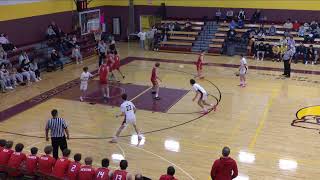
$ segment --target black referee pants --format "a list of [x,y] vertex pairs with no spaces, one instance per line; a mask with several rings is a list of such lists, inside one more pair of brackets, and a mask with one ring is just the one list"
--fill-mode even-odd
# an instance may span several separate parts
[[51,139],[53,150],[53,157],[56,159],[58,159],[59,155],[58,157],[59,146],[61,150],[62,151],[67,148],[67,144],[66,137],[64,136],[62,137],[52,137]]
[[291,67],[289,61],[290,60],[286,60],[282,61],[284,62],[284,75],[288,76],[289,77],[290,77],[291,71]]

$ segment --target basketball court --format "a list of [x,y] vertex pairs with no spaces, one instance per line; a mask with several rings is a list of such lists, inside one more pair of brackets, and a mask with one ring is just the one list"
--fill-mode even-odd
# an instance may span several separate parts
[[[213,160],[219,157],[223,146],[229,146],[232,150],[231,155],[238,163],[240,175],[237,179],[293,179],[314,179],[317,175],[313,168],[318,166],[319,157],[317,151],[320,145],[317,139],[319,135],[318,121],[313,117],[319,115],[319,108],[311,106],[319,105],[319,78],[320,70],[318,66],[293,65],[294,72],[291,79],[282,78],[282,64],[273,62],[258,62],[249,58],[248,86],[244,88],[237,87],[239,80],[236,74],[240,57],[206,56],[204,69],[205,79],[196,81],[210,93],[209,102],[218,104],[216,112],[212,111],[205,115],[199,113],[201,109],[192,101],[193,95],[189,81],[195,75],[195,66],[193,62],[197,59],[197,55],[141,51],[135,43],[118,43],[122,64],[121,68],[126,76],[125,80],[111,85],[111,98],[108,102],[102,99],[97,84],[96,78],[90,82],[88,96],[84,103],[79,101],[79,77],[83,66],[88,66],[90,71],[96,71],[98,58],[93,56],[85,60],[84,65],[68,65],[63,72],[45,73],[42,81],[29,87],[21,87],[12,92],[0,95],[1,101],[0,126],[1,138],[24,143],[28,150],[32,145],[42,149],[47,143],[44,137],[44,128],[53,108],[58,109],[61,117],[65,118],[69,126],[71,138],[68,143],[73,153],[81,152],[84,156],[92,156],[97,167],[104,156],[112,159],[112,168],[116,168],[120,159],[126,158],[129,162],[129,171],[133,173],[141,172],[146,176],[156,180],[168,165],[175,165],[178,179],[210,179],[209,174]],[[110,139],[123,120],[114,116],[119,113],[120,96],[124,91],[137,107],[137,123],[143,133],[143,139],[139,145],[133,129],[129,126],[123,133],[118,144],[109,144]],[[162,80],[160,92],[161,101],[153,101],[151,93],[150,73],[155,62],[160,62],[160,76]]]

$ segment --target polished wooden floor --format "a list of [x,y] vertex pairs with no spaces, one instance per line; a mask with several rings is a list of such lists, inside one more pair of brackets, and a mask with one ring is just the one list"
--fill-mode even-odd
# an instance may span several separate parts
[[[166,171],[166,167],[172,164],[176,167],[176,176],[182,180],[191,179],[204,180],[209,179],[209,174],[213,160],[219,157],[223,146],[228,146],[232,149],[231,156],[237,160],[240,174],[238,179],[262,180],[281,179],[320,179],[320,161],[319,150],[320,144],[318,131],[290,126],[291,122],[296,119],[296,112],[301,108],[320,104],[319,75],[297,74],[293,73],[291,79],[283,79],[279,77],[283,72],[258,70],[249,70],[247,88],[238,88],[239,81],[235,74],[236,68],[217,66],[205,66],[204,71],[207,79],[213,82],[221,90],[222,98],[217,111],[209,114],[196,121],[174,128],[145,135],[145,143],[141,146],[136,147],[130,138],[121,138],[119,144],[109,144],[107,139],[73,139],[68,141],[73,153],[79,152],[86,156],[93,156],[96,167],[100,164],[100,160],[104,157],[113,158],[112,168],[117,167],[116,159],[122,156],[129,160],[129,172],[134,173],[142,173],[155,180]],[[60,112],[60,116],[66,119],[70,128],[71,137],[105,137],[112,136],[122,121],[114,117],[120,109],[98,104],[94,105],[58,98],[53,98],[45,102],[0,123],[0,130],[32,135],[43,136],[45,123],[50,116],[50,109],[57,108]],[[60,72],[43,74],[43,81],[28,87],[19,87],[15,91],[0,95],[0,111],[78,77],[82,70],[82,66],[87,65],[91,71],[97,68],[97,58],[93,57],[81,65],[70,65]],[[137,124],[143,132],[172,126],[196,118],[198,114],[187,114],[199,110],[196,104],[191,101],[194,94],[190,92],[172,107],[168,113],[155,113],[141,110],[137,111]],[[162,63],[160,73],[163,81],[161,85],[165,87],[190,89],[188,82],[195,70],[194,65],[181,63]],[[143,51],[137,48],[137,44],[120,43],[119,48],[121,59],[130,56],[174,60],[195,61],[198,55],[166,53]],[[144,85],[149,85],[149,74],[154,62],[142,61],[134,61],[122,67],[127,78],[122,82]],[[24,143],[28,150],[32,145],[42,148],[48,143],[43,139],[31,138],[1,133],[2,138]],[[204,61],[208,62],[230,64],[238,64],[240,57],[207,56]],[[282,63],[248,60],[249,65],[265,67],[282,67]],[[294,64],[292,68],[320,71],[320,66]],[[207,81],[198,81],[212,94],[218,94]],[[133,130],[130,126],[123,134],[134,134]],[[180,73],[169,69],[183,71],[190,74]],[[185,111],[186,114],[173,114]]]

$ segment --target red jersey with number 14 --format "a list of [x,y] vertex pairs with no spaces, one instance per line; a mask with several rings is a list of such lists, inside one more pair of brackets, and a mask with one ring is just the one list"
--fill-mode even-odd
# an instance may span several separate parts
[[103,168],[98,168],[96,171],[96,176],[95,180],[109,180],[109,174],[110,170],[107,168],[105,168],[101,167]]
[[114,170],[113,176],[113,180],[125,180],[128,178],[126,178],[128,173],[129,172],[127,172],[124,170],[116,170],[115,172]]

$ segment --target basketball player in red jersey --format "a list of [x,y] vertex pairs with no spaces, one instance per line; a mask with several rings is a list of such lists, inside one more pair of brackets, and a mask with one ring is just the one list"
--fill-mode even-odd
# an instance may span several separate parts
[[114,51],[114,62],[112,68],[112,70],[117,70],[119,72],[123,79],[125,78],[125,77],[120,70],[120,58],[117,51]]
[[109,159],[105,158],[103,158],[101,163],[102,167],[97,169],[96,172],[96,176],[95,180],[110,180],[112,176],[113,173],[112,172],[108,167],[109,167]]
[[158,79],[161,83],[161,79],[158,76],[158,68],[160,67],[160,63],[156,62],[158,63],[155,63],[155,65],[152,70],[151,77],[151,81],[153,86],[152,87],[152,94],[156,94],[155,95],[154,99],[156,100],[160,100],[159,93],[159,84]]
[[120,170],[116,170],[114,171],[112,180],[133,180],[132,177],[133,176],[126,171],[126,170],[128,166],[128,162],[125,160],[121,160],[120,163]]
[[67,173],[68,168],[70,163],[70,160],[68,158],[71,152],[69,149],[64,149],[63,152],[63,157],[58,159],[56,162],[52,171],[52,175],[57,178],[63,179]]
[[199,56],[197,62],[196,61],[197,75],[194,77],[199,77],[200,79],[204,78],[203,74],[202,73],[202,69],[204,58],[204,51],[202,51]]
[[78,180],[94,180],[95,178],[95,170],[92,166],[92,161],[93,161],[91,157],[86,157],[85,160],[85,165],[81,166],[79,173]]
[[78,153],[74,155],[74,161],[70,163],[68,168],[67,175],[68,180],[76,180],[78,179],[78,175],[81,167],[81,163],[80,162],[82,157],[81,154]]
[[107,51],[107,55],[106,57],[107,61],[107,65],[109,68],[110,75],[110,79],[108,80],[113,80],[117,81],[116,80],[115,76],[113,72],[113,67],[115,63],[114,54],[111,52]]
[[99,74],[99,80],[101,91],[103,95],[104,100],[109,98],[109,91],[108,82],[109,66],[107,64],[108,59],[105,59],[105,61],[100,67],[98,72]]

